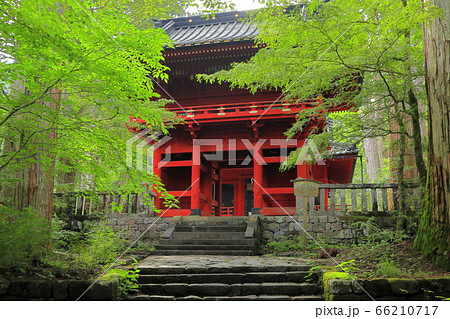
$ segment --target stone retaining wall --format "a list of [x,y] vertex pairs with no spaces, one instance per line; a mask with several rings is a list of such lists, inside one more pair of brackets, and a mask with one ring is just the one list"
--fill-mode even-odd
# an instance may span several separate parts
[[[316,211],[308,213],[308,223],[306,227],[306,231],[315,238],[319,237],[334,242],[338,242],[355,240],[360,234],[350,225],[359,220],[366,220],[371,216],[365,215],[338,214],[330,212],[320,212]],[[303,220],[303,215],[283,216],[264,216],[260,215],[261,229],[261,236],[263,244],[267,243],[270,240],[278,240],[285,236],[297,236],[302,234]],[[386,214],[377,214],[375,221],[381,228],[391,228],[394,226],[392,217]]]
[[358,280],[358,284],[347,279],[333,279],[332,277],[324,282],[324,296],[326,301],[355,301],[372,300],[368,295],[369,293],[376,301],[418,301],[439,300],[450,297],[450,278],[416,279],[402,279],[396,278],[386,279]]
[[144,231],[149,230],[142,236],[142,241],[147,242],[156,242],[169,226],[169,223],[172,218],[158,218],[151,214],[144,214],[108,214],[105,219],[106,225],[110,227],[115,231],[122,234],[126,238],[133,241],[137,239]]
[[[0,300],[4,301],[27,300],[46,300],[73,301],[77,300],[86,290],[92,283],[92,281],[84,280],[52,280],[48,281],[40,280],[14,280],[12,281],[0,281]],[[118,300],[119,296],[119,279],[112,279],[110,280],[100,280],[92,286],[80,300],[87,301],[103,301]]]
[[[319,237],[331,242],[354,241],[359,234],[352,228],[351,224],[359,220],[365,220],[371,216],[365,215],[345,215],[328,212],[310,212],[306,229],[315,238]],[[149,228],[142,238],[144,242],[156,242],[168,227],[171,218],[159,218],[149,214],[119,214],[115,213],[106,215],[106,225],[123,234],[127,239],[134,240],[138,238],[140,234]],[[271,240],[276,240],[280,239],[284,236],[297,236],[302,234],[301,226],[303,227],[303,215],[283,216],[268,216],[260,215],[261,242],[264,244]],[[394,224],[391,216],[378,213],[375,222],[383,228],[391,228]]]

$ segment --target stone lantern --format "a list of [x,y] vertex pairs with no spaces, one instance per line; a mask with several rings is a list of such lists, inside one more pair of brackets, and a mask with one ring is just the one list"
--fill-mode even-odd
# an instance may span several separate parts
[[298,177],[294,180],[290,181],[294,183],[294,193],[296,197],[296,208],[297,214],[300,210],[299,204],[300,202],[299,197],[303,197],[303,229],[304,227],[303,236],[303,250],[306,250],[307,237],[306,236],[306,229],[308,214],[308,197],[315,197],[319,196],[319,185],[323,183],[317,181]]

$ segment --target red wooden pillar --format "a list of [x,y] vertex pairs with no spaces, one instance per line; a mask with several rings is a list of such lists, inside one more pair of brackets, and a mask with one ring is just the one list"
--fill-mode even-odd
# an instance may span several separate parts
[[[154,148],[153,157],[153,173],[162,179],[161,173],[161,169],[159,168],[159,164],[161,160],[161,156],[162,152],[161,153],[161,148],[157,147],[158,148]],[[154,200],[154,204],[156,209],[162,209],[162,202],[159,197],[158,195],[159,195],[155,188],[153,186],[153,190],[157,195]]]
[[[193,162],[191,174],[191,215],[201,215],[200,199],[201,185],[200,180],[201,172],[200,146],[194,144],[193,151]],[[195,160],[199,158],[200,160]]]
[[207,201],[204,207],[204,211],[208,217],[209,216],[211,215],[212,205],[212,197],[213,171],[212,162],[208,161],[207,169],[205,179],[206,179],[205,184],[205,189],[203,193],[206,194]]
[[[301,161],[297,161],[297,177],[309,179],[311,178],[311,172],[310,174],[311,169],[311,165],[306,163],[306,161],[302,162]],[[297,147],[301,148],[304,144],[304,141],[302,140],[298,140],[298,142]]]
[[215,192],[215,198],[217,202],[217,208],[215,214],[216,216],[220,216],[222,205],[222,171],[219,167],[216,171],[217,173],[217,178]]
[[305,178],[309,179],[311,176],[310,171],[310,165],[305,163],[301,164],[298,164],[297,167],[297,177]]
[[255,157],[259,156],[259,158],[262,158],[262,153],[261,148],[258,149],[254,149],[253,169],[254,185],[254,207],[252,211],[253,214],[258,214],[261,209],[262,207],[263,209],[263,191],[261,187],[262,185],[263,187],[263,167],[261,163],[257,160],[255,160]]
[[237,186],[237,192],[235,193],[235,197],[237,194],[237,200],[235,200],[234,215],[237,216],[245,216],[245,190],[246,188],[245,177],[241,177],[236,186]]

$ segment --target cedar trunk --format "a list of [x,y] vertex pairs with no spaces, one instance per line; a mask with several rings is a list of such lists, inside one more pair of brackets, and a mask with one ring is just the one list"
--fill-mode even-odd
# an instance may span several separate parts
[[450,269],[450,188],[449,184],[450,176],[450,117],[450,34],[450,2],[446,0],[429,0],[429,2],[439,6],[444,10],[444,16],[424,26],[424,44],[428,101],[429,131],[429,147],[430,151],[429,172],[426,195],[424,199],[424,209],[415,243],[415,247],[429,257],[439,266],[446,269]]
[[[34,145],[25,148],[31,154],[28,154],[32,160],[19,171],[16,176],[19,180],[14,186],[12,190],[12,206],[19,211],[29,208],[33,209],[42,217],[48,220],[52,220],[53,212],[54,173],[55,157],[53,150],[53,144],[57,135],[53,128],[55,123],[48,122],[46,127],[42,127],[44,132],[38,133],[34,139],[29,143]],[[58,111],[61,97],[61,91],[57,88],[52,88],[50,91],[53,101],[44,103],[49,108]],[[54,121],[58,120],[55,114]],[[34,132],[27,132],[30,134]]]

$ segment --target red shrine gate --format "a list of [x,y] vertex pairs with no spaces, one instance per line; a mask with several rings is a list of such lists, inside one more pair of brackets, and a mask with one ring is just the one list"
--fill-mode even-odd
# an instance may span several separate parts
[[357,153],[355,149],[341,153],[334,158],[326,159],[322,165],[299,165],[295,168],[281,173],[278,168],[290,152],[303,145],[312,128],[324,129],[325,121],[311,121],[309,126],[287,143],[283,134],[295,121],[296,114],[302,109],[315,107],[321,100],[315,99],[293,103],[277,101],[281,92],[271,91],[260,91],[253,95],[246,91],[237,89],[232,91],[225,85],[198,83],[194,74],[211,73],[228,68],[231,63],[248,60],[257,50],[252,40],[257,31],[249,25],[238,20],[245,16],[245,12],[218,13],[208,20],[202,16],[172,19],[158,22],[157,26],[165,30],[175,43],[175,49],[167,49],[165,53],[166,65],[170,68],[169,83],[163,85],[166,92],[160,92],[162,96],[176,100],[169,108],[185,119],[186,123],[170,131],[171,140],[154,150],[154,171],[162,180],[169,193],[180,199],[180,208],[165,210],[160,200],[156,199],[156,206],[164,211],[164,216],[189,215],[215,216],[227,215],[244,216],[251,212],[267,215],[285,215],[284,209],[292,215],[295,211],[295,198],[291,181],[298,177],[309,178],[326,183],[351,183]]

